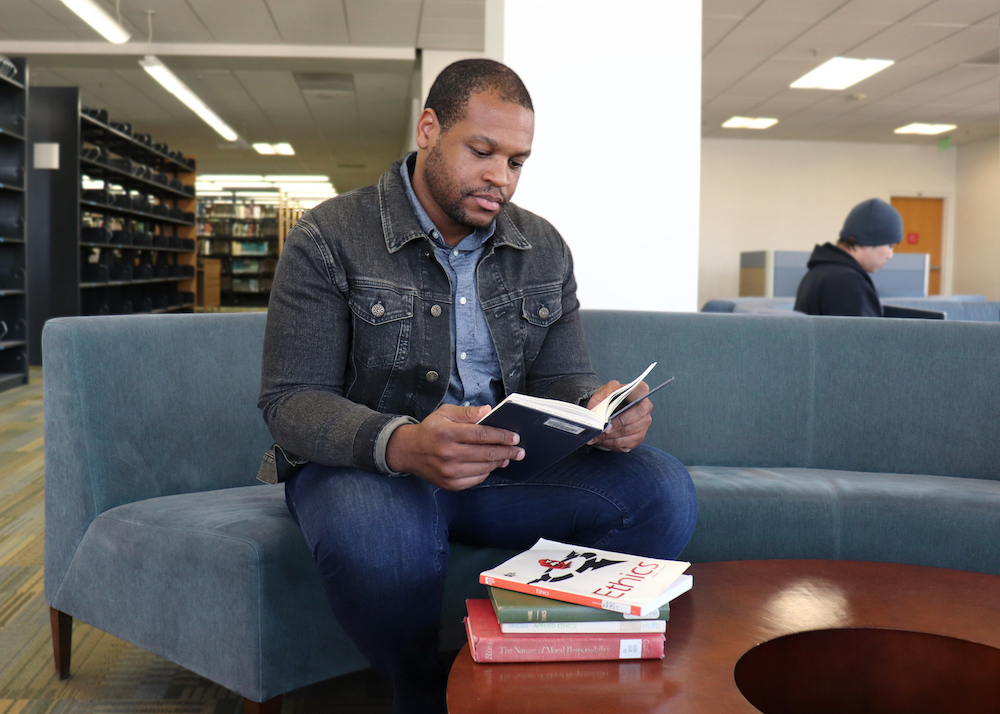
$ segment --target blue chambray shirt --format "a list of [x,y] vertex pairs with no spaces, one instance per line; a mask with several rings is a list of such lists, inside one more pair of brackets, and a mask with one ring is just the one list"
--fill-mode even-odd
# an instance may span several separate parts
[[435,248],[434,253],[437,260],[447,273],[450,281],[453,308],[451,312],[452,365],[448,390],[442,402],[466,406],[495,405],[502,395],[496,394],[491,383],[502,384],[502,375],[498,357],[479,301],[476,269],[485,248],[486,241],[493,235],[496,225],[495,219],[489,226],[475,230],[467,236],[454,248],[446,243],[421,204],[412,187],[409,169],[414,154],[409,154],[401,164],[400,171],[407,196],[422,229],[428,234]]

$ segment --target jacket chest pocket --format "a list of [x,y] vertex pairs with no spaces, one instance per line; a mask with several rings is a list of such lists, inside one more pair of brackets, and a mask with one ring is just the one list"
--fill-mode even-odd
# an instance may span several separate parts
[[562,317],[561,289],[555,289],[524,296],[521,307],[521,320],[525,338],[524,349],[525,361],[530,364],[536,357],[546,336],[548,328]]
[[352,355],[356,364],[368,367],[382,367],[403,364],[409,350],[413,319],[413,296],[399,293],[385,288],[361,287],[353,290],[349,300],[349,305],[354,317],[354,327]]

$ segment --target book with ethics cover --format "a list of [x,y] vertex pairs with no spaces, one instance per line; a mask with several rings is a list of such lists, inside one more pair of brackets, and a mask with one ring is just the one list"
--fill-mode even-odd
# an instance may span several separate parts
[[[655,361],[635,380],[619,388],[591,409],[573,403],[515,393],[509,395],[478,422],[517,433],[520,437],[519,446],[525,450],[523,461],[511,461],[508,466],[497,472],[505,478],[524,478],[545,469],[601,434],[612,419],[638,403],[641,399],[626,404],[626,399],[655,366]],[[648,391],[644,399],[669,382],[673,378]]]
[[605,634],[502,634],[491,603],[486,599],[466,600],[468,615],[465,619],[470,651],[474,661],[481,663],[566,661],[585,660],[663,659],[665,636],[661,633]]
[[646,618],[681,592],[691,588],[675,584],[690,564],[686,562],[642,557],[552,541],[542,538],[535,545],[498,566],[480,574],[480,584]]

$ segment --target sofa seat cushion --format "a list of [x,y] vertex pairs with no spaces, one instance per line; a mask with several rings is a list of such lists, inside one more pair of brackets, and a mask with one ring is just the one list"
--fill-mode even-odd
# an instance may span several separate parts
[[798,468],[755,468],[690,466],[698,498],[699,514],[696,529],[682,557],[696,562],[726,560],[782,558],[812,558],[891,562],[953,568],[1000,575],[1000,483],[994,480],[921,475]]
[[[299,530],[286,509],[283,486],[252,486],[152,498],[115,507],[99,515],[91,524],[72,559],[66,577],[52,600],[52,606],[186,667],[246,697],[261,701],[294,688],[366,667],[367,663],[334,619],[322,593],[317,571]],[[222,647],[191,646],[207,640],[227,643]],[[100,588],[94,586],[94,573],[100,573]]]

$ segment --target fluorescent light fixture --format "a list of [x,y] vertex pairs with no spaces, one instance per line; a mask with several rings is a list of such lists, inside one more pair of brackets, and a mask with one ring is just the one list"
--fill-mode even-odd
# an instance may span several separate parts
[[911,124],[895,129],[893,133],[902,134],[910,134],[935,135],[956,129],[956,125],[950,124],[939,124],[911,123]]
[[270,144],[261,142],[263,143],[254,143],[253,147],[259,154],[266,155],[273,155],[277,154],[284,155],[295,155],[295,152],[290,143],[282,143]]
[[272,185],[289,193],[304,191],[329,191],[333,189],[331,182],[301,183],[288,183],[276,182]]
[[214,182],[237,181],[260,181],[269,180],[260,175],[232,174],[201,174],[196,178],[200,181]]
[[168,91],[174,95],[191,109],[227,141],[235,141],[239,135],[220,118],[196,95],[164,64],[156,56],[148,55],[138,63]]
[[867,59],[859,59],[840,57],[834,57],[797,80],[789,86],[793,88],[813,88],[818,89],[841,90],[851,86],[894,64],[893,60]]
[[734,128],[755,129],[759,130],[766,129],[778,123],[778,120],[773,118],[754,118],[734,116],[722,124],[722,128]]
[[269,175],[264,177],[264,180],[279,183],[291,183],[304,182],[308,183],[319,182],[330,182],[329,176],[323,175]]
[[127,42],[131,34],[126,30],[114,19],[92,0],[62,0],[63,4],[71,10],[110,42],[120,44]]

